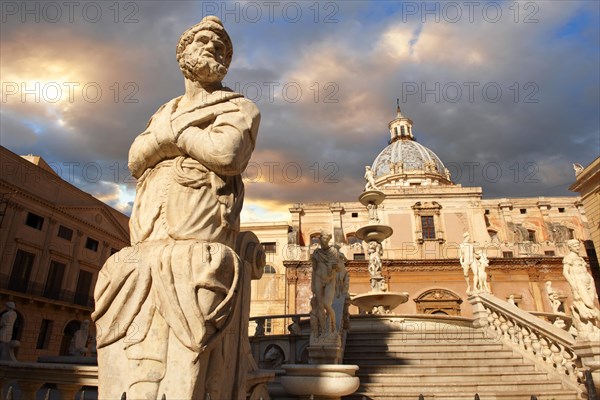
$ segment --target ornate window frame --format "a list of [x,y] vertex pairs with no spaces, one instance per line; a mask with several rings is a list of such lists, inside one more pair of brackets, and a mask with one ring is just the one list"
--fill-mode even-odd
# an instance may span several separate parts
[[[441,231],[441,211],[442,207],[437,201],[427,202],[419,202],[421,201],[415,203],[412,207],[415,219],[415,224],[416,228],[415,234],[418,244],[422,244],[426,241],[436,241],[441,244],[445,242],[443,229]],[[423,238],[422,216],[424,217],[429,216],[433,217],[433,223],[435,231],[435,238],[429,239]]]

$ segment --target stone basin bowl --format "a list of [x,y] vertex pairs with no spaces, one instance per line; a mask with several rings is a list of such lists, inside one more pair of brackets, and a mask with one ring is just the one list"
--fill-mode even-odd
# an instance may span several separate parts
[[351,303],[359,308],[363,312],[370,312],[374,307],[383,306],[391,311],[398,306],[408,301],[409,295],[408,293],[400,292],[369,292],[369,293],[357,295],[351,298]]

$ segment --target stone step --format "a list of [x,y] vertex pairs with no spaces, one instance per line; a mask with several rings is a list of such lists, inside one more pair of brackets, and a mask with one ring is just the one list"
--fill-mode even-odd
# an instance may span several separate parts
[[543,386],[548,383],[548,373],[535,371],[525,372],[510,372],[506,371],[494,372],[462,372],[456,372],[456,368],[454,372],[439,372],[434,374],[428,373],[405,373],[401,374],[387,373],[367,373],[359,370],[356,375],[360,377],[361,384],[384,383],[393,384],[397,382],[410,383],[417,385],[424,383],[448,383],[459,382],[464,384],[469,383],[477,384],[480,382],[494,382],[498,384],[510,384],[527,381],[530,382],[536,381]]
[[537,370],[533,364],[525,364],[520,360],[517,362],[505,362],[495,365],[462,365],[458,368],[456,364],[446,365],[440,365],[424,364],[418,365],[414,364],[392,365],[361,365],[358,373],[388,373],[401,375],[405,373],[438,373],[453,372],[460,368],[460,371],[469,372],[500,372],[504,371],[515,372],[532,372]]
[[546,391],[553,390],[564,390],[561,383],[549,381],[541,382],[537,380],[531,381],[507,382],[455,382],[451,383],[443,382],[404,382],[400,381],[394,382],[362,383],[358,391],[368,391],[374,393],[404,393],[418,391],[417,393],[434,393],[438,394],[459,393],[471,393],[492,392],[496,393],[513,391],[511,392],[529,393],[533,394],[542,390]]
[[344,358],[344,364],[352,364],[362,366],[372,366],[381,365],[385,366],[394,365],[431,365],[454,366],[459,369],[461,365],[485,366],[496,365],[504,365],[509,363],[514,364],[514,363],[523,362],[522,358],[514,356],[500,358],[496,357],[492,358],[478,358],[480,359],[465,358],[458,360],[438,359],[434,358],[426,359],[410,359],[388,358],[382,357],[360,358],[355,359],[349,358]]
[[[419,394],[423,394],[425,400],[473,400],[475,394],[453,393],[444,394],[422,391],[398,393],[376,393],[368,391],[362,391],[361,387],[358,392],[350,396],[343,397],[342,400],[418,400]],[[539,400],[576,400],[577,396],[574,391],[562,390],[540,390],[529,393],[517,392],[513,391],[501,392],[486,392],[482,391],[478,392],[480,400],[530,400],[532,395],[536,395]]]
[[414,352],[421,351],[443,351],[448,349],[468,351],[470,352],[496,350],[500,350],[505,349],[504,345],[500,343],[463,343],[459,344],[439,343],[421,343],[407,342],[405,343],[377,344],[358,344],[356,343],[346,344],[345,353],[358,351],[363,352],[367,351],[372,352],[403,351],[410,351]]
[[362,338],[346,338],[346,345],[380,345],[388,343],[429,343],[452,344],[467,344],[476,343],[497,344],[501,343],[500,338],[495,336],[476,336],[446,337],[438,335],[409,335],[405,336],[400,336],[385,338],[380,337]]
[[515,355],[512,350],[499,350],[501,351],[478,352],[472,353],[461,351],[454,352],[450,351],[438,352],[397,352],[379,353],[359,352],[353,353],[345,354],[344,360],[378,360],[391,361],[420,360],[439,359],[444,358],[448,361],[454,364],[472,360],[507,359],[523,359]]

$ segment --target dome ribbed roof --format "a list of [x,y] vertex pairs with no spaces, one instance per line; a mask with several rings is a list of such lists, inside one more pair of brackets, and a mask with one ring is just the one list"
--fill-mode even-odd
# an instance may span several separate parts
[[372,169],[376,179],[391,174],[390,168],[390,164],[402,165],[405,172],[414,171],[424,171],[428,169],[428,165],[431,166],[435,165],[436,171],[430,171],[443,174],[445,170],[445,166],[437,155],[431,150],[413,140],[396,140],[385,148],[375,159],[372,165]]

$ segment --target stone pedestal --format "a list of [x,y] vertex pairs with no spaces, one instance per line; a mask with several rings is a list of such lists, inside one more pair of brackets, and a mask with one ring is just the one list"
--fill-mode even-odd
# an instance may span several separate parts
[[600,340],[589,340],[587,341],[577,341],[573,347],[573,349],[580,359],[584,369],[589,369],[593,378],[596,391],[600,393]]
[[286,373],[281,379],[281,383],[288,394],[296,396],[300,399],[325,400],[339,400],[342,396],[346,396],[355,392],[358,388],[360,384],[359,378],[354,375],[358,369],[358,365],[322,364],[320,365],[283,365],[282,367]]
[[309,357],[309,362],[312,364],[339,364],[342,360],[342,356],[343,354],[341,345],[339,343],[334,345],[323,345],[313,344],[309,345],[308,349]]

